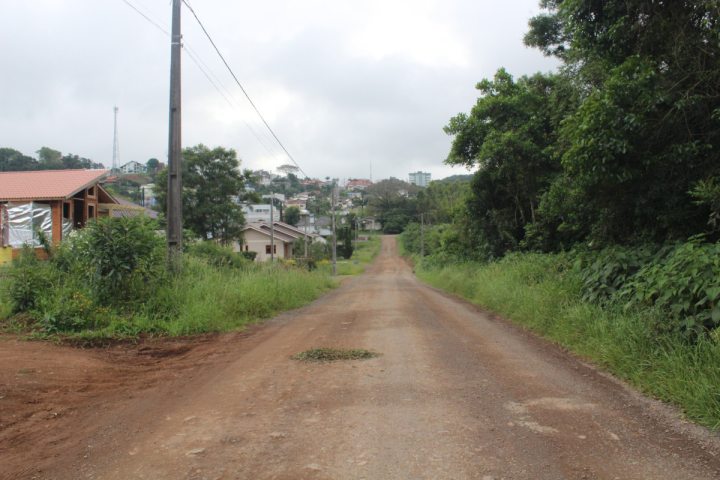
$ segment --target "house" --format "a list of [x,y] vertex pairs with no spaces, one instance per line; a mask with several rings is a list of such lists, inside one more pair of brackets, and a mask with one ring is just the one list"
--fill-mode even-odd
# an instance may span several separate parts
[[372,231],[377,231],[382,230],[382,226],[380,222],[374,217],[367,217],[360,219],[361,230]]
[[131,161],[121,166],[119,169],[122,173],[126,174],[147,173],[147,166],[136,161]]
[[248,205],[243,205],[242,208],[246,223],[250,223],[265,222],[269,224],[271,220],[271,207],[272,209],[272,215],[273,219],[279,219],[280,217],[279,210],[275,207],[268,204],[250,204]]
[[[103,189],[100,183],[107,174],[107,170],[55,170],[4,172],[0,173],[0,252],[0,263],[9,260],[25,245],[41,247],[42,235],[56,245],[75,228],[83,228],[88,220],[111,215],[120,207],[119,202]],[[124,211],[136,214],[134,207],[124,207]]]
[[318,240],[316,235],[309,233],[307,235],[301,230],[288,224],[281,222],[274,222],[272,230],[270,226],[270,222],[247,223],[242,231],[243,235],[242,243],[237,243],[234,247],[234,251],[252,252],[256,253],[255,260],[260,262],[269,260],[274,246],[274,258],[279,259],[292,258],[294,253],[293,250],[293,245],[295,241],[304,238],[311,243]]
[[373,184],[371,180],[367,179],[348,179],[345,186],[346,189],[352,191],[360,191],[365,190]]

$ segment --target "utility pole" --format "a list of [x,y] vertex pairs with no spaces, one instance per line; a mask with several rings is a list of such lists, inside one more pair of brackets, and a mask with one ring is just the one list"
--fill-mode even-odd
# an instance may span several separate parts
[[424,213],[421,213],[421,227],[420,231],[421,243],[421,257],[424,257],[425,253],[424,236]]
[[112,168],[112,172],[116,171],[118,167],[117,163],[119,158],[119,146],[118,131],[117,120],[119,108],[115,105],[113,109],[114,111],[114,130],[113,145]]
[[309,214],[305,216],[304,231],[305,235],[304,240],[304,256],[307,262],[308,254],[308,237],[307,230],[309,218]]
[[336,186],[334,182],[331,197],[331,205],[332,227],[332,275],[336,277],[337,271],[337,252],[336,221],[335,217],[336,191]]
[[167,224],[168,268],[175,272],[179,271],[182,251],[182,189],[181,166],[182,161],[181,138],[181,31],[181,8],[182,0],[173,0],[172,8],[171,61],[170,84],[169,132]]
[[274,193],[272,190],[270,193],[271,198],[270,199],[270,216],[271,238],[271,263],[274,262],[275,251],[274,232]]

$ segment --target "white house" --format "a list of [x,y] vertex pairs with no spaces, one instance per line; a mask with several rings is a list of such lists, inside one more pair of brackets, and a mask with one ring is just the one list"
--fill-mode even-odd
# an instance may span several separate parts
[[121,166],[119,169],[121,172],[126,174],[147,173],[147,166],[136,161],[131,161]]
[[[235,251],[251,252],[256,252],[255,260],[260,262],[269,260],[274,246],[275,259],[293,258],[293,244],[297,239],[307,238],[308,242],[318,241],[318,237],[310,232],[306,236],[304,232],[297,228],[282,222],[274,222],[274,233],[271,229],[269,222],[265,223],[247,223],[243,230],[243,238],[242,243],[236,243],[234,247]],[[271,240],[274,235],[274,241]]]
[[253,223],[264,222],[268,224],[271,222],[271,207],[273,219],[280,219],[279,211],[277,208],[268,204],[250,204],[248,205],[243,205],[242,210],[245,217],[245,221],[248,223]]

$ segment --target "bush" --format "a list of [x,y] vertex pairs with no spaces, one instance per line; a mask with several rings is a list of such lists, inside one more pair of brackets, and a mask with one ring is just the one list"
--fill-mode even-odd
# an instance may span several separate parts
[[42,293],[51,288],[52,284],[51,278],[54,274],[47,264],[37,259],[34,249],[31,247],[25,246],[18,257],[13,261],[12,266],[8,273],[9,281],[6,288],[6,292],[12,305],[11,312],[16,313],[29,311],[35,308],[39,298]]
[[593,303],[602,303],[612,300],[618,291],[645,265],[651,260],[657,250],[650,247],[622,247],[616,246],[597,251],[576,252],[576,266],[579,270],[583,288],[582,299]]
[[49,261],[39,261],[30,248],[3,272],[9,279],[3,292],[12,305],[12,313],[24,313],[29,327],[39,327],[42,333],[69,336],[91,342],[109,338],[128,338],[144,333],[180,335],[231,330],[281,311],[308,303],[336,283],[323,271],[308,272],[292,266],[293,260],[284,265],[254,264],[242,256],[212,242],[204,242],[189,246],[180,274],[172,276],[165,274],[165,252],[163,238],[155,233],[154,226],[145,219],[116,218],[102,220],[74,233],[54,252]]
[[[720,428],[720,398],[717,387],[720,383],[720,329],[691,343],[675,332],[658,332],[654,325],[668,316],[654,307],[624,309],[618,304],[611,302],[600,305],[581,300],[582,282],[577,269],[571,267],[572,256],[553,254],[515,254],[500,261],[481,264],[470,262],[434,269],[417,268],[419,277],[437,287],[464,297],[558,342],[584,357],[588,358],[657,397],[680,405],[689,417],[711,428]],[[670,274],[672,268],[695,269],[689,266],[714,251],[714,259],[718,259],[717,245],[684,245],[671,256],[666,273]],[[679,262],[690,257],[695,261]],[[712,262],[698,262],[705,266]],[[670,285],[675,281],[665,278]]]
[[[240,268],[248,263],[246,256],[240,254],[235,252],[229,247],[225,247],[213,241],[202,241],[192,245],[187,251],[192,255],[201,258],[207,262],[210,266],[221,267]],[[243,252],[243,254],[248,253],[252,253],[252,259],[254,259],[256,252]]]
[[39,323],[47,333],[53,333],[71,331],[77,331],[90,328],[97,328],[102,322],[102,316],[108,317],[108,310],[98,307],[87,293],[75,288],[61,288],[61,290],[47,294],[41,296],[36,309]]
[[257,254],[257,252],[251,251],[242,251],[244,252],[240,252],[243,258],[244,258],[252,262],[254,262],[256,258]]
[[619,293],[618,298],[627,302],[626,306],[655,306],[668,314],[664,322],[658,325],[662,330],[680,331],[692,337],[696,337],[706,331],[720,327],[720,243],[709,244],[703,243],[702,238],[696,237],[669,250],[667,254],[658,257],[644,266],[627,282]]

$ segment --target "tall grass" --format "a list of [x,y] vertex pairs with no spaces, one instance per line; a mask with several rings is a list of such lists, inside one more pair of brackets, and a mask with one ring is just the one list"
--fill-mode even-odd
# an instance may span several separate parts
[[[337,264],[337,274],[342,276],[357,275],[363,273],[367,267],[378,254],[381,246],[380,237],[376,235],[370,235],[367,241],[357,242],[351,258],[346,260],[344,259],[338,259]],[[331,266],[324,264],[320,268],[326,272],[330,272]]]
[[434,286],[463,297],[487,309],[502,315],[565,346],[584,357],[604,367],[649,394],[680,406],[690,419],[714,429],[720,428],[720,344],[717,337],[703,337],[693,343],[675,334],[658,332],[653,326],[658,324],[658,310],[627,311],[615,305],[598,306],[581,300],[581,282],[576,272],[571,269],[567,258],[562,255],[530,254],[514,254],[496,263],[485,264],[469,263],[434,269],[418,265],[415,270],[421,279]]
[[154,297],[148,299],[143,309],[130,316],[116,316],[104,328],[70,333],[69,337],[81,340],[132,337],[142,334],[151,334],[177,336],[237,330],[283,311],[303,306],[335,286],[335,282],[323,273],[267,264],[253,264],[243,269],[217,268],[196,257],[186,256],[183,273],[161,288]]
[[11,264],[0,269],[0,329],[28,333],[38,337],[75,340],[86,343],[147,335],[168,335],[172,336],[229,331],[308,303],[337,284],[325,271],[309,271],[286,264],[256,264],[229,249],[210,242],[191,245],[183,256],[183,270],[174,276],[165,270],[164,244],[145,219],[107,219],[93,223],[53,250],[48,261],[39,261],[32,250],[25,251]]

